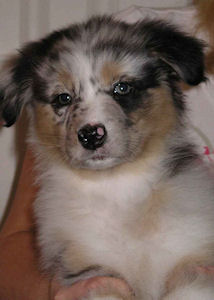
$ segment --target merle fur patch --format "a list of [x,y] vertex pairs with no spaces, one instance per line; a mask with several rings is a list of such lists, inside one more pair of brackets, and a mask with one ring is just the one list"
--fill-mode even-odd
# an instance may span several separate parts
[[198,153],[197,153],[195,145],[190,143],[186,143],[188,144],[182,145],[182,144],[178,146],[172,146],[169,150],[169,156],[166,162],[165,163],[166,166],[170,176],[174,176],[187,168],[192,164],[197,161],[199,157]]

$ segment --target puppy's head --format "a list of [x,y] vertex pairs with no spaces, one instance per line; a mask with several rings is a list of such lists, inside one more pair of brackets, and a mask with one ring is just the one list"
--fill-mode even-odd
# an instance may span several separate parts
[[158,21],[145,21],[130,25],[114,20],[110,17],[98,17],[90,20],[86,23],[75,25],[52,34],[40,41],[28,44],[15,56],[5,62],[0,77],[0,101],[2,116],[6,126],[11,126],[16,120],[23,106],[27,104],[29,108],[34,137],[43,150],[49,153],[55,153],[68,161],[71,166],[96,169],[110,167],[134,158],[142,153],[150,141],[156,138],[163,139],[174,128],[181,117],[184,106],[183,100],[177,83],[181,80],[191,85],[196,85],[204,80],[204,71],[202,46],[200,42],[177,31],[174,27]]

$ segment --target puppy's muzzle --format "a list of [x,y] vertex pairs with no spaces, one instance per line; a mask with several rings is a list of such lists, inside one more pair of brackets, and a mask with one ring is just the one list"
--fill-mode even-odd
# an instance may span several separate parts
[[87,124],[81,128],[78,132],[78,137],[79,141],[84,148],[90,150],[95,150],[98,148],[103,146],[106,140],[107,134],[107,132],[104,125],[102,124],[97,124],[93,125]]

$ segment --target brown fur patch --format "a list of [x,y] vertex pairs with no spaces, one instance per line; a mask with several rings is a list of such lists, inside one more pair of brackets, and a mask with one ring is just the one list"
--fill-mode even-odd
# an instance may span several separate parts
[[163,87],[159,87],[161,88],[156,88],[152,90],[151,91],[151,99],[152,103],[148,113],[146,111],[146,120],[147,126],[151,127],[153,134],[155,133],[162,138],[163,137],[175,126],[176,122],[177,115],[173,104],[173,100],[171,96],[170,92],[167,88]]
[[139,130],[143,130],[147,129],[147,136],[145,137],[144,144],[142,151],[140,155],[146,158],[151,157],[163,150],[163,142],[164,138],[175,126],[177,122],[177,115],[173,104],[173,100],[171,96],[169,91],[164,86],[159,88],[151,89],[149,99],[147,99],[149,103],[147,108],[142,109],[132,113],[131,118],[133,122],[137,122]]
[[35,107],[34,114],[35,112],[35,129],[41,145],[45,146],[49,153],[54,154],[56,157],[56,153],[58,156],[59,150],[59,139],[60,133],[59,131],[60,129],[55,120],[55,115],[53,111],[51,106],[39,103],[37,103]]
[[160,207],[166,203],[168,201],[170,201],[169,191],[167,187],[168,186],[165,186],[153,191],[153,192],[148,198],[146,201],[146,204],[144,208],[144,217],[142,221],[141,228],[142,233],[151,235],[150,234],[157,231],[159,227],[160,221],[159,217]]
[[61,70],[59,73],[59,74],[58,78],[60,83],[66,87],[69,91],[72,91],[74,88],[74,81],[72,77],[71,73],[65,70]]
[[137,211],[137,215],[135,215],[133,220],[131,220],[131,222],[127,227],[129,231],[131,234],[132,238],[135,237],[138,239],[142,239],[142,236],[147,236],[151,237],[153,234],[157,233],[160,228],[160,215],[161,207],[165,205],[166,202],[170,201],[170,190],[168,186],[160,186],[160,188],[158,188],[152,192],[150,196],[144,201],[144,206],[140,205],[139,209]]
[[88,256],[84,248],[79,245],[72,243],[67,249],[63,256],[63,265],[65,265],[68,269],[72,270],[72,273],[77,273],[87,268],[92,265],[92,263],[88,257]]
[[118,80],[121,74],[121,67],[118,63],[114,62],[107,62],[102,66],[101,73],[101,81],[103,81],[104,85],[109,85]]

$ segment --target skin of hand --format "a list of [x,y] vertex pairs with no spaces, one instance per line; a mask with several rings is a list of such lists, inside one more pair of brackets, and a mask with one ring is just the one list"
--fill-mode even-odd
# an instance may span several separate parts
[[76,283],[70,287],[63,287],[54,279],[43,273],[39,267],[39,252],[36,246],[35,230],[34,226],[35,222],[33,217],[32,206],[38,188],[34,184],[35,175],[33,170],[34,160],[31,151],[27,150],[25,154],[14,199],[11,205],[9,212],[0,232],[0,300],[39,300],[76,300],[86,296],[88,292],[101,286],[110,285],[119,289],[122,293],[126,294],[130,292],[128,285],[121,279],[106,277],[96,277]]
[[119,291],[120,295],[126,299],[130,296],[130,300],[132,295],[132,291],[124,280],[118,278],[106,277],[94,277],[89,279],[78,282],[70,287],[66,288],[60,288],[56,294],[55,298],[53,299],[58,300],[76,300],[84,298],[87,298],[87,295],[94,290],[102,288],[104,290],[109,288],[110,287],[111,289]]

